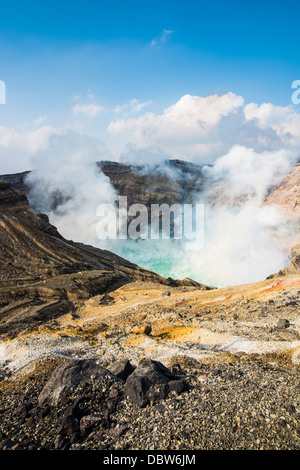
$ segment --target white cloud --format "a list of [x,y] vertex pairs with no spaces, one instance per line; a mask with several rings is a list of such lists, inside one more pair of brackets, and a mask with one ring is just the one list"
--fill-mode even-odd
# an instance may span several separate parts
[[72,109],[74,115],[84,115],[90,118],[92,118],[98,115],[104,108],[104,107],[100,105],[95,103],[92,103],[87,105],[83,104],[79,104],[75,105]]
[[46,116],[41,116],[34,121],[32,122],[37,125],[38,125],[45,121],[47,118]]
[[137,99],[133,98],[127,103],[123,105],[118,105],[112,110],[116,113],[119,114],[126,111],[126,113],[136,113],[140,112],[143,108],[151,104],[153,102],[149,101],[143,102],[139,102]]
[[165,29],[164,28],[161,34],[158,38],[154,38],[151,42],[151,47],[153,47],[165,42],[169,36],[175,32],[176,31]]
[[163,109],[160,113],[146,112],[140,107],[142,112],[137,116],[130,116],[126,111],[125,106],[116,110],[120,114],[107,126],[108,136],[112,137],[115,152],[123,153],[129,144],[141,149],[154,148],[161,149],[162,155],[167,154],[172,158],[176,158],[204,163],[210,163],[229,151],[231,147],[237,145],[253,148],[256,152],[275,151],[286,148],[298,151],[300,147],[300,114],[291,106],[282,107],[267,103],[260,105],[253,103],[245,105],[244,98],[233,93],[228,93],[220,96],[215,94],[205,97],[187,94],[181,97],[178,101]]
[[183,96],[179,101],[163,110],[162,114],[156,114],[152,112],[145,113],[136,118],[127,118],[117,119],[109,124],[108,131],[111,135],[127,139],[127,144],[131,143],[137,146],[145,147],[149,146],[162,147],[165,152],[170,154],[177,158],[188,158],[192,155],[197,155],[200,145],[203,149],[210,150],[214,150],[220,146],[216,141],[216,137],[213,135],[211,141],[206,141],[210,134],[223,118],[235,113],[242,107],[244,102],[243,98],[232,93],[228,93],[222,96],[214,95],[206,97],[193,96],[188,94]]
[[117,120],[111,123],[108,128],[111,133],[116,134],[129,131],[134,133],[135,137],[139,138],[143,140],[155,136],[164,139],[171,137],[178,138],[187,137],[189,138],[201,134],[207,134],[213,127],[217,125],[221,118],[237,111],[243,104],[244,99],[231,93],[222,96],[214,95],[205,98],[197,96],[185,95],[176,103],[165,109],[161,114],[147,113],[137,118]]
[[[252,149],[256,152],[276,151],[286,147],[297,151],[300,147],[300,116],[292,106],[280,107],[267,102],[261,105],[253,103],[245,105],[243,97],[230,93],[220,95],[216,94],[204,97],[187,94],[174,103],[157,112],[148,111],[147,105],[151,111],[151,101],[140,101],[136,98],[132,98],[128,102],[102,114],[103,119],[107,119],[107,127],[99,134],[98,121],[91,119],[103,112],[104,107],[97,103],[94,93],[90,91],[84,96],[80,96],[81,101],[74,104],[72,110],[77,119],[73,119],[66,123],[65,127],[87,134],[101,136],[113,155],[112,159],[116,160],[125,155],[131,162],[138,156],[140,162],[149,160],[149,156],[155,148],[155,161],[166,156],[201,163],[212,163],[219,157],[226,154],[236,145]],[[18,171],[18,166],[22,160],[22,169],[28,169],[28,156],[46,148],[49,136],[61,132],[55,128],[43,122],[45,117],[41,116],[34,122],[20,128],[11,128],[0,125],[0,155],[2,168]],[[86,116],[90,119],[79,119]],[[115,119],[110,121],[112,115]]]
[[60,130],[50,126],[44,126],[37,129],[25,132],[21,132],[15,128],[11,128],[3,126],[0,126],[0,163],[1,173],[6,173],[24,171],[31,168],[30,161],[31,156],[35,154],[36,152],[45,150],[48,147],[49,139],[52,135],[59,134]]
[[294,111],[293,107],[291,106],[284,107],[276,106],[270,103],[264,103],[259,106],[253,102],[244,107],[245,118],[248,121],[254,120],[258,127],[264,130],[271,129],[275,131],[276,133],[283,141],[292,143],[300,139],[300,115]]
[[36,130],[22,133],[18,132],[15,128],[9,128],[4,126],[0,126],[0,147],[8,149],[16,149],[27,152],[35,153],[36,151],[45,149],[47,147],[49,136],[59,131],[50,126],[43,126]]

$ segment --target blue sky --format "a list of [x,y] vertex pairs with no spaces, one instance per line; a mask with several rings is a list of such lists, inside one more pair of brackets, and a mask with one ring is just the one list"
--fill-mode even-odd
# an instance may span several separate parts
[[[299,22],[300,4],[296,1],[249,2],[227,1],[132,1],[54,1],[49,2],[23,1],[0,2],[0,79],[6,83],[7,94],[5,106],[0,105],[0,126],[17,129],[18,134],[28,132],[41,123],[56,128],[73,128],[105,139],[106,128],[114,117],[112,110],[124,106],[133,100],[148,105],[143,108],[158,114],[187,94],[198,96],[221,95],[230,92],[243,97],[246,103],[270,103],[285,107],[291,104],[291,82],[300,78],[299,61]],[[75,123],[73,110],[77,102],[84,106],[95,104],[104,111],[95,114],[96,118]]]

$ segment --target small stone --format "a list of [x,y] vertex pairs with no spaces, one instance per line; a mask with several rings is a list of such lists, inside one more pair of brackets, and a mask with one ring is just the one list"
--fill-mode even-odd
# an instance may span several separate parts
[[201,383],[206,383],[207,381],[207,376],[205,376],[201,375],[203,376],[198,376],[198,381]]
[[82,418],[80,422],[80,431],[84,434],[88,434],[97,426],[101,423],[101,418],[93,416],[88,415],[83,417]]
[[73,444],[79,441],[80,437],[81,436],[79,431],[77,431],[73,433],[70,439],[70,444]]
[[156,405],[156,410],[160,412],[164,412],[165,410],[165,406],[159,403],[159,404]]
[[117,438],[121,436],[126,432],[128,428],[126,427],[119,427],[121,428],[116,428],[110,429],[106,431],[106,434],[112,437],[113,437]]
[[226,380],[231,381],[235,379],[235,375],[234,373],[230,371],[230,372],[227,373],[225,377]]
[[289,327],[290,325],[290,324],[289,320],[282,318],[280,318],[277,323],[277,328],[281,329],[285,329]]
[[41,418],[45,418],[46,416],[50,414],[51,410],[51,406],[48,406],[44,407],[41,411]]
[[136,334],[141,334],[150,335],[152,328],[150,324],[145,324],[140,327],[134,327],[132,330],[133,333]]
[[172,295],[171,294],[171,292],[169,291],[164,291],[161,295],[164,297]]

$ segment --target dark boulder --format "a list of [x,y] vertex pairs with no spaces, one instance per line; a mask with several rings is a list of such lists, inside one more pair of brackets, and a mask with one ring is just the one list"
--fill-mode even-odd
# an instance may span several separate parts
[[88,359],[83,360],[68,360],[57,367],[39,395],[38,400],[38,404],[42,407],[46,405],[57,405],[67,393],[73,390],[82,383],[92,383],[93,380],[103,377],[109,376],[117,381],[121,380],[112,374],[112,373],[98,364],[96,360]]
[[167,397],[170,392],[181,393],[187,389],[187,384],[183,379],[175,375],[160,362],[149,359],[142,359],[135,370],[128,378],[124,387],[124,391],[131,401],[140,407],[144,407],[151,402],[156,402]]

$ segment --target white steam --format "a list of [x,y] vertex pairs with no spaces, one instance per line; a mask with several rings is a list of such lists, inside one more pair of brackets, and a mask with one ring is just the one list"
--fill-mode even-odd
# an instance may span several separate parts
[[99,241],[96,234],[96,226],[98,222],[96,211],[99,204],[115,204],[118,195],[110,183],[109,178],[99,171],[96,165],[97,161],[107,158],[107,153],[102,143],[98,139],[80,135],[74,132],[69,132],[65,135],[51,136],[48,149],[36,155],[34,162],[35,170],[28,175],[28,182],[32,188],[29,195],[29,199],[33,207],[48,215],[52,224],[56,226],[61,234],[66,238],[96,246]]
[[[214,96],[209,99],[199,99],[187,96],[157,116],[149,112],[137,119],[119,120],[110,125],[109,131],[115,135],[121,132],[131,132],[134,138],[131,144],[127,144],[121,156],[122,161],[137,164],[149,163],[138,171],[158,173],[162,172],[175,179],[178,169],[164,165],[163,159],[180,157],[184,149],[193,150],[193,162],[198,163],[194,153],[199,151],[199,162],[203,162],[202,146],[223,151],[211,161],[212,152],[208,153],[210,166],[204,167],[206,184],[196,196],[193,202],[205,204],[204,245],[193,251],[185,250],[185,240],[98,240],[96,230],[98,221],[97,208],[100,204],[111,204],[112,208],[116,207],[117,195],[109,180],[96,165],[96,161],[112,159],[98,138],[84,136],[74,132],[50,136],[48,148],[36,154],[33,167],[37,169],[30,174],[29,179],[32,189],[29,198],[34,207],[49,215],[51,223],[55,225],[64,237],[110,250],[141,266],[168,277],[178,278],[189,277],[203,283],[218,286],[247,283],[261,280],[287,265],[289,258],[289,250],[299,239],[299,218],[278,206],[269,206],[264,203],[267,194],[282,181],[299,157],[300,132],[297,126],[299,117],[289,108],[277,109],[276,116],[272,115],[273,105],[264,106],[248,105],[243,109],[243,99],[229,93],[222,98]],[[172,148],[178,144],[180,150],[179,154]],[[254,140],[258,145],[252,146]],[[183,148],[185,141],[188,146]]]
[[139,242],[139,247],[123,242],[121,250],[129,259],[149,268],[159,270],[164,275],[178,278],[189,277],[208,284],[222,286],[252,282],[265,279],[269,275],[276,272],[288,264],[290,248],[299,240],[299,218],[289,213],[279,206],[270,206],[263,204],[269,191],[280,183],[284,177],[291,169],[296,157],[291,151],[264,152],[260,154],[251,149],[235,145],[226,155],[216,160],[215,165],[205,168],[207,182],[197,201],[205,204],[204,244],[199,244],[199,249],[191,251],[185,249],[185,241],[144,240]]

